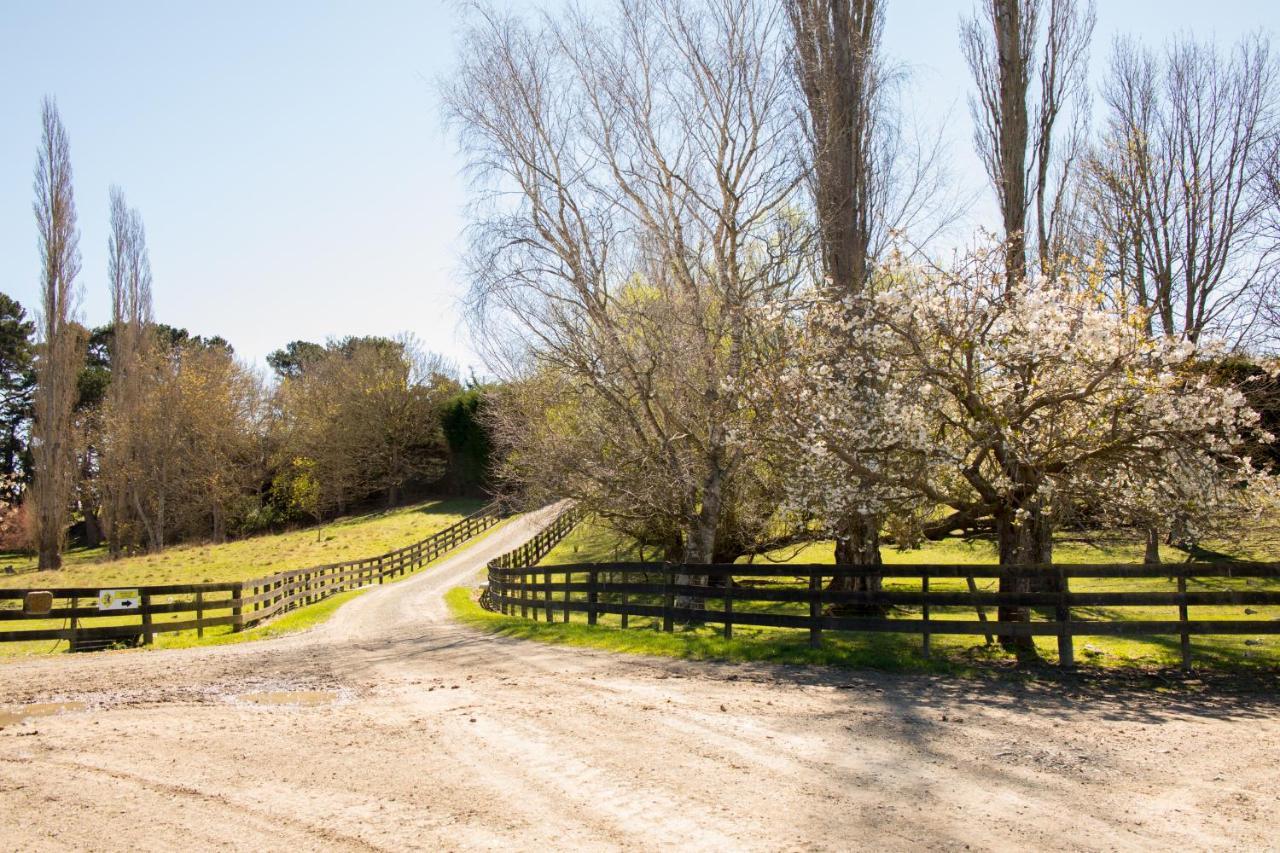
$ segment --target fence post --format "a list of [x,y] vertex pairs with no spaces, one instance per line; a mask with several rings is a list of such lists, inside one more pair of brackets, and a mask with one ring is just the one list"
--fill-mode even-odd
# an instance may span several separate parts
[[672,585],[674,568],[671,564],[663,563],[663,631],[669,633],[673,632],[673,615],[674,599],[671,587]]
[[78,618],[75,613],[78,607],[78,597],[72,597],[70,600],[70,605],[72,612],[70,619],[70,628],[71,636],[69,644],[70,649],[74,651],[77,645],[78,629]]
[[243,626],[242,607],[240,600],[242,599],[243,587],[243,583],[237,583],[234,587],[232,592],[235,602],[232,609],[233,621],[232,627],[234,632],[238,632],[242,630]]
[[553,597],[550,589],[551,581],[551,573],[548,568],[543,574],[545,617],[545,621],[549,623],[554,622],[553,609]]
[[203,594],[202,590],[197,590],[195,599],[197,619],[197,634],[198,638],[203,638],[204,634],[203,615]]
[[723,603],[724,607],[723,636],[726,641],[732,639],[733,633],[733,580],[732,576],[726,576],[725,582]]
[[519,576],[520,590],[520,596],[521,618],[528,619],[528,591],[527,586],[526,573],[523,567],[521,567]]
[[1180,595],[1179,610],[1179,621],[1183,629],[1180,635],[1180,642],[1182,669],[1186,671],[1191,671],[1191,655],[1190,636],[1187,630],[1188,614],[1188,608],[1186,600],[1187,587],[1185,574],[1179,574],[1177,581],[1177,590]]
[[[563,622],[568,623],[570,620],[570,604],[571,592],[567,588],[564,592],[564,603]],[[571,582],[571,574],[567,570],[564,574],[565,583],[567,587]]]
[[150,594],[146,592],[142,592],[140,596],[140,602],[142,610],[142,615],[143,639],[144,645],[153,645],[154,636],[152,618],[150,611],[151,598]]
[[598,578],[598,572],[594,567],[588,571],[588,583],[589,587],[588,598],[588,624],[593,626],[597,624],[597,612],[598,594],[597,590]]
[[822,603],[822,588],[820,570],[811,568],[809,575],[809,615],[810,621],[809,644],[811,648],[819,648],[821,644],[821,628],[820,623]]
[[1060,624],[1058,638],[1059,660],[1059,666],[1065,668],[1073,668],[1075,664],[1074,655],[1073,638],[1070,625],[1071,616],[1069,604],[1069,588],[1068,579],[1065,568],[1059,564],[1058,570],[1059,586],[1059,605],[1057,609],[1056,617]]
[[[621,615],[621,629],[627,629],[629,625],[629,615],[625,609],[628,604],[628,593],[624,590],[620,595],[620,602],[623,607],[623,612]],[[627,581],[626,573],[622,572],[622,582],[624,585]]]
[[922,651],[923,657],[927,659],[931,657],[931,636],[929,631],[930,609],[928,594],[929,594],[929,577],[927,569],[922,569],[922,594],[923,598],[922,607],[922,620],[924,624],[924,628],[922,632]]

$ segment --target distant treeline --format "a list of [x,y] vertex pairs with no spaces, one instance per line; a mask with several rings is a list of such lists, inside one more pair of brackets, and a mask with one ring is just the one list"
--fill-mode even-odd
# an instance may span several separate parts
[[[440,358],[425,352],[413,338],[347,337],[322,344],[298,340],[269,355],[270,377],[237,359],[232,346],[221,336],[204,337],[161,323],[145,323],[142,338],[129,347],[130,366],[121,380],[113,364],[124,352],[112,325],[76,329],[84,359],[77,378],[73,413],[75,474],[68,515],[72,540],[89,546],[108,544],[113,553],[161,549],[176,542],[234,537],[428,495],[479,496],[488,490],[489,440],[481,420],[487,389],[473,382],[464,387]],[[34,324],[18,301],[0,293],[0,464],[6,507],[5,548],[31,546],[30,522],[21,505],[33,472],[31,432],[38,348]]]

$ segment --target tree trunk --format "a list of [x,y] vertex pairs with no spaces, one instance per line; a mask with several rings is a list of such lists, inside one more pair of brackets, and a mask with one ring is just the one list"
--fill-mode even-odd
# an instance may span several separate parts
[[226,539],[226,533],[225,514],[220,504],[215,502],[213,506],[212,515],[212,537],[214,542],[220,544],[225,543]]
[[1157,565],[1161,563],[1160,548],[1160,540],[1159,529],[1153,526],[1146,529],[1146,542],[1144,556],[1144,564],[1149,565]]
[[[699,510],[693,521],[692,528],[686,538],[686,548],[683,563],[685,567],[709,563],[715,551],[717,527],[719,523],[722,495],[723,477],[716,466],[712,470],[705,481]],[[698,610],[705,609],[705,597],[684,594],[676,597],[675,607]],[[687,569],[676,576],[677,584],[707,587],[708,575],[694,575]]]
[[133,495],[133,499],[136,513],[138,518],[142,523],[147,538],[148,550],[155,550],[155,544],[159,538],[152,520],[143,509],[139,494],[135,491]]
[[157,553],[163,551],[165,547],[166,523],[166,498],[164,490],[164,481],[162,480],[161,488],[159,492],[157,503],[157,512],[155,530],[156,538],[153,543],[154,549]]
[[[879,518],[866,514],[854,514],[846,520],[836,538],[835,561],[837,565],[864,566],[880,566],[882,562],[879,537]],[[828,587],[829,592],[879,592],[882,588],[882,577],[878,575],[833,578]],[[886,609],[883,605],[863,604],[844,604],[831,607],[832,612],[839,615],[860,615],[871,616],[884,615]]]
[[122,554],[122,548],[120,540],[120,528],[119,515],[116,511],[112,511],[108,521],[108,527],[106,539],[108,547],[108,556],[110,560],[115,560],[120,558]]
[[[1052,563],[1052,524],[1037,505],[1024,507],[1024,517],[1019,519],[1016,509],[1010,507],[997,514],[996,519],[1000,567],[1013,567]],[[1051,576],[1035,577],[1028,575],[1014,578],[1001,578],[999,588],[1000,593],[1020,593],[1057,591],[1058,579]],[[1015,654],[1021,659],[1033,660],[1038,658],[1033,639],[1029,636],[1000,635],[999,640],[1003,648]],[[1002,622],[1030,622],[1030,608],[1002,604],[998,609],[998,619]]]
[[104,536],[102,526],[97,514],[91,510],[82,510],[84,519],[84,543],[87,548],[94,548],[100,546],[104,540]]
[[51,542],[46,537],[42,537],[39,546],[38,570],[57,570],[62,568],[62,562],[60,544],[55,540]]
[[1007,286],[1012,291],[1026,276],[1026,239],[1027,187],[1026,162],[1029,127],[1026,101],[1028,70],[1023,59],[1021,0],[999,0],[995,5],[994,22],[999,74],[999,104],[998,159],[1001,185],[998,189],[1006,247],[1005,267]]
[[1182,550],[1190,551],[1192,543],[1187,532],[1187,526],[1183,517],[1176,515],[1170,520],[1169,532],[1166,541],[1170,546]]

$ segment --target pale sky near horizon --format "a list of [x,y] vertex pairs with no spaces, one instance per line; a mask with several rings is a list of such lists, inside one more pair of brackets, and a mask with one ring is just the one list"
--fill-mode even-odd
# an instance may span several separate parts
[[[145,220],[153,263],[156,318],[199,334],[225,336],[243,357],[261,364],[266,354],[293,339],[410,331],[463,368],[478,364],[457,305],[466,288],[458,272],[467,193],[455,144],[444,128],[434,82],[452,68],[459,20],[449,0],[368,0],[364,2],[218,2],[0,0],[0,289],[33,310],[37,303],[39,264],[30,198],[42,96],[55,95],[70,138],[81,232],[83,321],[97,326],[109,318],[106,272],[108,187],[118,183]],[[918,115],[945,123],[955,172],[971,186],[981,187],[966,99],[971,84],[959,50],[956,25],[973,0],[889,0],[885,48],[914,71],[909,99]],[[1099,0],[1093,71],[1101,71],[1113,36],[1133,32],[1154,45],[1180,30],[1231,42],[1247,31],[1280,29],[1280,4],[1258,0]],[[983,219],[989,193],[982,191],[975,219]]]

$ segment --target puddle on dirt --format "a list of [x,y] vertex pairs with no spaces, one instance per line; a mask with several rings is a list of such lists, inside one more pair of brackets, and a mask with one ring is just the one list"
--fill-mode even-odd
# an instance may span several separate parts
[[87,706],[85,702],[59,702],[55,703],[39,703],[7,708],[0,708],[0,728],[21,723],[33,718],[50,716],[62,713],[86,710]]
[[334,691],[312,690],[314,691],[280,691],[243,694],[236,697],[239,701],[257,705],[296,706],[308,707],[332,704],[338,697],[338,693]]

